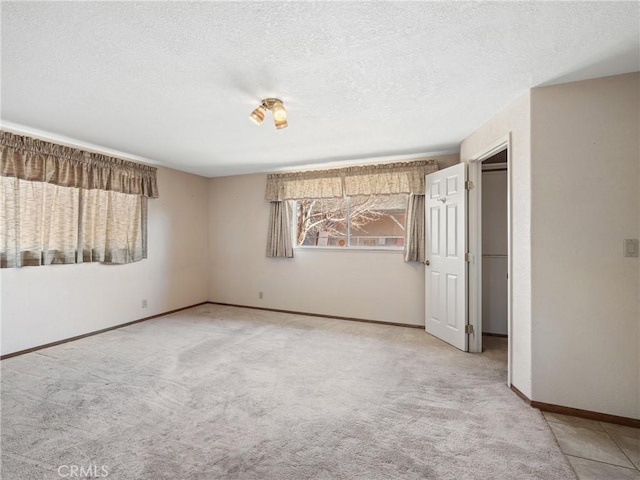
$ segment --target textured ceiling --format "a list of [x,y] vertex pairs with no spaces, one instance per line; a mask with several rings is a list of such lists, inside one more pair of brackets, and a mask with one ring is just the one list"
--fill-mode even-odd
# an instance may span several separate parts
[[[265,171],[304,165],[425,152],[457,151],[460,141],[529,87],[640,70],[639,30],[640,2],[579,2],[378,2],[374,3],[278,2],[2,2],[2,120],[146,158],[179,169],[208,176]],[[266,95],[282,97],[289,112],[289,128],[278,131],[267,120],[260,128],[248,121],[248,114]]]

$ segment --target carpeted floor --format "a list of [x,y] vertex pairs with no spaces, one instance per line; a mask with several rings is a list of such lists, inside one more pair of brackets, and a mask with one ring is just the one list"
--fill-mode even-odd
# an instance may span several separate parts
[[212,305],[203,306],[1,362],[2,479],[13,480],[74,478],[86,478],[95,477],[127,480],[302,479],[571,479],[575,477],[539,412],[522,403],[506,386],[505,340],[487,338],[489,350],[482,354],[464,354],[417,329],[300,316]]

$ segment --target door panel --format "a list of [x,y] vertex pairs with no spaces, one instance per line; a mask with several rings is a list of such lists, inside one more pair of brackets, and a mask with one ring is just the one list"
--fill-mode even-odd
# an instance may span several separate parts
[[468,343],[465,328],[467,321],[467,265],[465,259],[467,217],[466,219],[467,193],[464,187],[467,175],[466,164],[459,164],[426,176],[426,200],[425,219],[427,232],[425,236],[427,244],[425,250],[427,257],[425,288],[426,309],[425,330],[429,333],[464,351],[468,351]]
[[447,257],[457,257],[458,255],[457,251],[458,247],[458,243],[457,239],[458,235],[457,228],[457,205],[447,205],[446,208],[447,237],[446,241],[447,251]]
[[447,323],[448,327],[455,330],[457,327],[457,285],[458,280],[457,275],[447,274]]
[[431,296],[427,297],[430,301],[431,308],[430,309],[431,314],[430,321],[436,323],[440,323],[440,272],[431,272],[429,276],[430,290],[430,295]]
[[433,255],[440,255],[439,243],[439,239],[440,235],[439,230],[440,225],[439,214],[440,212],[439,207],[432,207],[430,210],[432,230],[431,228],[430,233],[431,239],[430,246],[430,250],[426,250],[424,251],[429,252]]

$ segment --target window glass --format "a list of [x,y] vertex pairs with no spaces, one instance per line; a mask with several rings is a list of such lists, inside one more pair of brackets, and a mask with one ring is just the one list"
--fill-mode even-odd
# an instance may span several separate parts
[[345,246],[347,241],[347,216],[348,204],[346,199],[323,199],[303,200],[297,201],[296,216],[296,226],[297,238],[296,244],[302,246]]
[[407,195],[378,195],[333,199],[321,199],[301,200],[296,202],[296,245],[310,247],[377,248],[401,249],[404,245]]
[[350,247],[376,247],[380,248],[393,247],[404,247],[407,195],[377,195],[379,196],[356,197],[351,198],[350,219]]

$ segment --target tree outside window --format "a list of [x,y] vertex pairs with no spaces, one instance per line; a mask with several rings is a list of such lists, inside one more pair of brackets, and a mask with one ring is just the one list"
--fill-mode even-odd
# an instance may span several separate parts
[[308,247],[337,247],[401,249],[404,245],[407,195],[400,194],[396,195],[378,195],[330,199],[311,199],[296,201],[296,245]]

